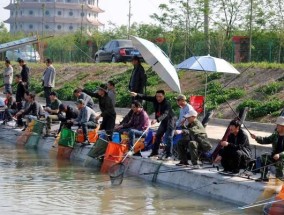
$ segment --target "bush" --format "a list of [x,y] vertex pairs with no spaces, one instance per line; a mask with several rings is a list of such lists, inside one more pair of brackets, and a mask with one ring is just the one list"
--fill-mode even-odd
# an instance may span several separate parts
[[58,93],[58,98],[61,100],[74,100],[73,92],[76,87],[77,87],[76,84],[72,83],[66,83],[68,84],[64,84],[63,87],[55,91]]
[[42,82],[33,78],[31,78],[30,81],[30,90],[31,92],[35,92],[37,94],[42,92],[43,90]]
[[272,95],[279,92],[283,89],[283,83],[279,82],[275,82],[271,83],[266,86],[261,87],[256,91],[263,93],[267,95]]
[[254,119],[265,116],[268,114],[272,114],[272,112],[274,116],[279,110],[283,108],[284,104],[284,102],[276,99],[275,99],[268,101],[263,103],[263,102],[255,100],[247,100],[240,104],[237,108],[238,111],[242,109],[242,108],[249,107],[250,109],[248,116],[249,118]]
[[84,90],[88,92],[92,92],[96,90],[96,88],[100,85],[104,83],[100,81],[95,81],[93,82],[88,82],[85,84],[84,85]]

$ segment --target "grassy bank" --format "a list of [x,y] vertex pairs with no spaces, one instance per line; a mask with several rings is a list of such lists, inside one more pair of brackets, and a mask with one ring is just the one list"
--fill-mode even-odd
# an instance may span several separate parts
[[[219,73],[208,74],[208,85],[206,105],[207,109],[215,109],[215,117],[226,118],[232,118],[233,114],[226,101],[234,108],[238,110],[245,106],[249,106],[251,109],[248,116],[249,120],[266,122],[273,121],[283,107],[284,93],[284,64],[264,63],[256,63],[236,64],[235,66],[242,73],[237,76]],[[55,64],[54,65],[57,71],[56,84],[56,90],[61,100],[74,100],[72,93],[75,88],[82,87],[94,91],[99,84],[112,80],[116,83],[117,95],[117,107],[129,107],[130,103],[130,99],[127,87],[133,66],[129,63],[126,64],[122,63],[117,64],[101,63],[97,64],[89,63],[65,64]],[[193,95],[204,95],[205,75],[203,72],[188,72],[182,71],[178,73],[181,85],[182,92],[188,96]],[[147,83],[147,94],[152,94],[159,89],[164,89],[176,112],[178,112],[178,108],[175,102],[174,98],[177,94],[172,91],[153,71],[147,73],[148,78]],[[42,95],[41,76],[46,66],[41,63],[28,63],[31,70],[31,87],[38,95]],[[15,73],[19,73],[20,69],[17,63],[13,62],[14,69]],[[152,105],[148,105],[149,112],[152,112]],[[150,67],[144,65],[146,70]],[[2,64],[1,68],[2,72],[4,68]]]

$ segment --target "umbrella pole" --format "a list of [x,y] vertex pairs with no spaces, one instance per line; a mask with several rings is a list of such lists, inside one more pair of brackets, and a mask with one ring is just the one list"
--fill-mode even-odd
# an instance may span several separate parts
[[206,114],[206,103],[207,89],[208,76],[206,70],[205,72],[206,79],[205,83],[205,87],[204,100],[204,104],[203,106],[204,118]]

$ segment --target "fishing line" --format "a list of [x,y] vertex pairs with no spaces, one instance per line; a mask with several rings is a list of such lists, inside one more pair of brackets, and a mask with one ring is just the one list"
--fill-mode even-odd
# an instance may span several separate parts
[[[238,115],[235,111],[231,106],[225,97],[224,97],[222,92],[217,87],[217,90],[222,97],[225,101],[231,110],[238,119],[239,121],[240,119]],[[206,71],[202,65],[199,61],[198,59],[190,49],[189,50],[204,72],[205,72],[206,76],[208,76],[207,72]],[[247,130],[250,135],[252,135],[252,134],[245,124],[243,123],[244,128]],[[207,83],[205,84],[207,85]],[[207,86],[206,87],[207,90]]]

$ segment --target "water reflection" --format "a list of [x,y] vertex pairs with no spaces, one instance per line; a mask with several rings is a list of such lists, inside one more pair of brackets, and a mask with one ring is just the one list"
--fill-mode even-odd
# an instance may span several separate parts
[[154,184],[135,178],[126,178],[121,186],[115,187],[111,187],[107,175],[102,175],[96,170],[92,168],[84,168],[77,164],[73,164],[67,161],[58,161],[47,154],[38,153],[33,150],[27,150],[8,143],[1,143],[0,146],[0,208],[1,214],[27,214],[31,215],[46,214],[58,214],[62,215],[79,214],[110,214],[114,215],[123,214],[158,214],[216,214],[221,210],[225,210],[236,207],[235,206],[208,198],[205,198],[193,193],[189,194],[176,189]]

